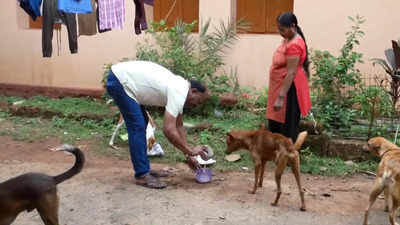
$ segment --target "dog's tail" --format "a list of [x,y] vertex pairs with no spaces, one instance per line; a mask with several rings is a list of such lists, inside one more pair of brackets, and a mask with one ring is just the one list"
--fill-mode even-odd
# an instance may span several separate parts
[[302,131],[304,132],[301,132],[298,136],[296,141],[294,145],[297,152],[300,149],[306,138],[308,134],[307,131]]
[[54,177],[56,184],[58,184],[70,178],[79,173],[82,169],[85,162],[85,157],[81,150],[79,148],[69,145],[66,144],[61,146],[54,149],[52,150],[57,151],[66,151],[73,154],[74,155],[76,159],[75,163],[72,168],[71,168],[65,172]]

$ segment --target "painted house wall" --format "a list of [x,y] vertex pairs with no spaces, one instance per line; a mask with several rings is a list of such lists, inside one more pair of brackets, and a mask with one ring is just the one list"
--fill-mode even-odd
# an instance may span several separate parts
[[[104,63],[114,63],[125,57],[131,57],[135,55],[137,42],[144,40],[146,35],[135,35],[133,27],[134,11],[133,1],[126,1],[126,22],[123,30],[115,30],[93,36],[83,36],[78,38],[78,53],[71,55],[69,51],[66,28],[62,28],[61,54],[57,56],[57,42],[54,33],[53,44],[53,56],[49,58],[42,58],[41,41],[41,30],[27,29],[28,17],[19,7],[15,1],[4,1],[3,11],[0,15],[0,24],[2,28],[0,32],[0,83],[90,89],[102,89],[101,82]],[[365,64],[360,66],[363,73],[367,76],[383,72],[377,68],[373,68],[368,59],[375,57],[384,57],[383,51],[391,46],[390,40],[400,38],[400,30],[398,26],[400,22],[400,17],[397,12],[400,7],[400,0],[342,0],[332,1],[310,0],[295,0],[294,11],[305,34],[310,48],[330,50],[334,55],[338,53],[345,40],[345,32],[349,31],[351,24],[346,16],[354,16],[358,14],[365,17],[366,22],[361,29],[367,34],[361,41],[361,46],[357,49],[364,54]],[[230,68],[237,66],[240,84],[260,88],[267,86],[268,81],[268,73],[274,49],[280,44],[281,36],[274,34],[240,34],[240,39],[232,49],[227,51],[225,70],[229,72]],[[235,16],[235,0],[200,0],[200,21],[211,17],[215,23],[221,20],[225,21]],[[146,7],[148,19],[152,18],[152,7]]]

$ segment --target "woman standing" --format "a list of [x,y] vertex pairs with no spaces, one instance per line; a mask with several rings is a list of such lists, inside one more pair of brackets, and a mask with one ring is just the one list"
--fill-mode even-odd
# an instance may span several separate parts
[[280,133],[290,138],[295,142],[299,132],[300,115],[304,116],[307,115],[311,108],[311,103],[308,84],[309,68],[308,53],[304,35],[298,24],[296,16],[290,12],[286,12],[277,17],[277,21],[279,33],[284,39],[281,44],[274,53],[273,60],[270,70],[270,75],[266,115],[269,125],[269,131],[276,133]]

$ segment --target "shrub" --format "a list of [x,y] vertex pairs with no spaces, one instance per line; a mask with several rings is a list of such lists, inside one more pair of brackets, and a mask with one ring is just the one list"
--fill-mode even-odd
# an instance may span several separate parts
[[351,108],[354,102],[353,96],[357,95],[361,86],[361,73],[356,67],[356,63],[363,63],[362,58],[362,54],[355,51],[354,49],[356,45],[359,45],[359,39],[365,34],[361,30],[360,25],[364,23],[364,19],[357,15],[356,18],[348,17],[353,23],[351,31],[346,33],[346,40],[340,52],[340,55],[336,57],[327,51],[313,50],[311,56],[314,72],[312,78],[312,84],[315,106],[313,111],[318,111],[314,114],[327,128],[332,127],[349,127],[356,114]]

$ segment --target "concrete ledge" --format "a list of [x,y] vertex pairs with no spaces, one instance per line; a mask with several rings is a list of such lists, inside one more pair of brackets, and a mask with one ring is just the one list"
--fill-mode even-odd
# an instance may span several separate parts
[[319,155],[331,157],[336,157],[340,158],[344,160],[348,160],[361,161],[373,159],[376,157],[368,152],[363,150],[363,147],[366,143],[366,141],[357,140],[349,139],[343,139],[331,138],[326,135],[309,135],[306,140],[302,148],[310,147],[312,151]]
[[0,83],[0,95],[25,97],[25,98],[39,95],[51,97],[55,98],[66,97],[66,96],[71,97],[79,97],[88,96],[96,98],[100,98],[104,93],[105,89],[92,89],[70,88],[60,87],[40,86],[30,85],[16,84]]

